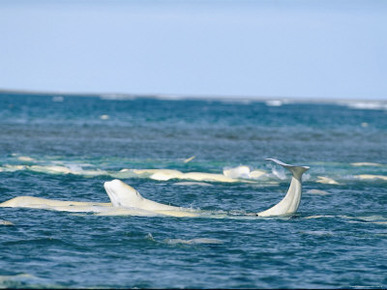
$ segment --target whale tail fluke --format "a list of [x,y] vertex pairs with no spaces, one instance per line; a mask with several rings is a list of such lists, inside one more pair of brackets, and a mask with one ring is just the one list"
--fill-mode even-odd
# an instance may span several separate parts
[[277,164],[289,170],[296,179],[301,179],[302,176],[304,172],[306,172],[311,167],[305,166],[300,166],[288,164],[274,158],[266,158],[267,161],[272,161]]
[[292,179],[286,195],[281,201],[272,207],[267,210],[257,213],[258,216],[267,217],[271,216],[275,216],[290,215],[295,213],[298,209],[301,200],[302,192],[302,174],[310,168],[307,166],[300,166],[288,164],[276,159],[272,158],[267,158],[266,160],[275,162],[277,164],[289,170],[292,174]]

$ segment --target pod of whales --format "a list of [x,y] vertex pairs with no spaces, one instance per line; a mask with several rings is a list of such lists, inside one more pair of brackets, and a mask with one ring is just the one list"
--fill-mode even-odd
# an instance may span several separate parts
[[[269,181],[275,174],[280,180],[285,178],[283,171],[278,171],[273,167],[271,173],[263,170],[255,170],[250,167],[245,165],[241,165],[234,167],[224,167],[222,172],[216,173],[192,172],[184,172],[174,169],[162,169],[158,168],[148,169],[141,169],[127,168],[115,170],[107,170],[95,164],[84,163],[84,160],[61,160],[56,158],[48,157],[40,160],[27,156],[21,156],[17,154],[12,154],[7,163],[0,164],[0,173],[4,172],[27,171],[39,174],[62,175],[74,175],[86,177],[104,176],[106,178],[118,179],[141,178],[151,179],[159,181],[165,181],[174,180],[178,183],[182,181],[204,183],[202,182],[233,183],[254,183],[258,185],[273,183],[278,184],[278,182]],[[349,182],[361,180],[367,182],[383,182],[387,181],[387,177],[384,172],[387,164],[368,162],[356,162],[354,163],[335,163],[335,166],[343,167],[340,171],[331,176],[318,175],[308,175],[304,178],[310,182],[337,186],[343,185]],[[318,162],[314,164],[321,167],[314,172],[331,172],[329,167],[333,164],[329,162]],[[185,163],[190,162],[196,157],[195,156],[180,161]]]
[[[26,196],[20,196],[1,203],[0,207],[12,207],[31,208],[51,210],[71,212],[92,212],[98,215],[117,215],[140,216],[155,216],[159,215],[166,216],[185,217],[212,216],[216,217],[216,214],[208,212],[163,204],[145,198],[136,190],[132,187],[117,179],[103,183],[104,187],[112,203],[81,202],[77,201],[65,201]],[[306,166],[297,166],[284,163],[276,159],[268,158],[268,160],[272,161],[289,170],[292,174],[290,185],[284,198],[278,203],[272,207],[262,212],[246,214],[247,215],[254,215],[264,217],[290,215],[296,212],[300,203],[302,192],[302,174],[310,168]]]
[[[39,164],[10,165],[6,164],[0,167],[0,172],[12,172],[22,170],[26,170],[39,173],[54,174],[68,174],[79,175],[87,177],[100,176],[109,176],[113,178],[123,179],[124,178],[148,178],[159,181],[167,181],[173,179],[195,181],[221,182],[226,183],[234,183],[241,182],[250,183],[262,177],[267,172],[260,170],[252,170],[247,166],[240,166],[233,168],[225,168],[222,173],[188,172],[182,172],[178,170],[170,169],[123,169],[119,171],[107,171],[93,168],[93,165],[87,164],[70,164],[66,165],[61,162],[54,162],[51,164],[40,164],[35,160],[27,156],[22,156],[17,158],[20,161],[31,163],[37,163]],[[82,165],[91,168],[85,170]],[[193,159],[193,157],[187,159]]]
[[[167,181],[173,179],[200,181],[216,182],[233,183],[240,182],[244,179],[250,179],[250,175],[244,174],[244,171],[240,171],[241,166],[236,168],[224,171],[223,174],[212,173],[198,172],[188,172],[184,173],[180,171],[176,170],[168,169],[125,169],[121,170],[119,175],[124,175],[125,173],[129,175],[142,176],[147,176],[151,179],[161,181]],[[255,170],[257,171],[252,171],[252,177],[257,178],[266,172]],[[249,174],[251,170],[246,166],[242,166],[248,169]],[[243,182],[252,182],[247,180],[243,180]],[[257,174],[258,171],[262,174]],[[231,174],[229,173],[233,170]]]

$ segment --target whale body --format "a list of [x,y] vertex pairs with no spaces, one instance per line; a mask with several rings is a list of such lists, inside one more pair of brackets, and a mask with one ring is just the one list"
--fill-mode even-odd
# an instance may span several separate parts
[[[129,177],[132,174],[138,177],[148,177],[151,179],[161,181],[167,181],[173,179],[187,180],[198,181],[221,182],[227,183],[248,182],[252,182],[248,180],[243,180],[243,178],[251,178],[256,179],[260,175],[253,175],[250,177],[246,174],[240,173],[239,167],[236,168],[231,170],[226,170],[221,174],[214,173],[196,172],[187,172],[185,173],[177,170],[167,169],[122,169],[119,173],[114,175],[118,177],[127,175],[128,173]],[[255,171],[251,173],[258,172],[259,171]],[[249,168],[244,166],[240,166],[242,167]]]
[[0,207],[14,207],[25,208],[46,209],[59,211],[76,212],[100,212],[107,208],[112,207],[111,203],[82,202],[76,201],[65,201],[61,200],[49,199],[42,198],[30,196],[18,196],[0,204]]
[[197,216],[192,210],[185,208],[168,205],[156,202],[145,198],[135,189],[129,185],[120,180],[116,179],[115,180],[104,183],[104,187],[111,201],[112,206],[124,209],[119,212],[113,211],[102,213],[100,215],[132,215],[132,210],[125,211],[125,209],[130,208],[134,208],[143,210],[163,215],[176,216],[192,216],[190,217]]
[[[13,207],[36,208],[60,211],[77,212],[92,212],[98,215],[118,215],[141,216],[153,216],[157,215],[181,217],[196,217],[204,214],[208,217],[213,213],[203,211],[169,205],[156,202],[145,198],[134,188],[118,179],[115,179],[104,183],[105,190],[111,202],[107,203],[84,202],[74,201],[65,201],[26,196],[20,196],[4,202],[0,204],[0,207]],[[267,160],[273,161],[287,169],[292,173],[292,178],[287,192],[284,198],[278,203],[272,207],[262,212],[246,214],[264,217],[290,215],[295,213],[298,209],[301,200],[302,190],[302,174],[310,168],[306,166],[297,166],[284,163],[276,159],[268,158]]]

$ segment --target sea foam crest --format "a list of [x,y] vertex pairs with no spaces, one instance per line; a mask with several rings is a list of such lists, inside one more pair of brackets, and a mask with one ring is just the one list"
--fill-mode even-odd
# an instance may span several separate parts
[[356,101],[353,101],[349,102],[345,102],[339,103],[353,109],[370,110],[387,110],[387,102],[383,101],[362,101],[354,102]]
[[99,96],[101,100],[132,100],[136,99],[136,96],[132,95],[122,94],[104,94]]
[[188,240],[182,239],[167,239],[166,238],[165,243],[170,244],[185,244],[189,245],[202,244],[221,244],[224,242],[220,240],[212,238],[197,238]]

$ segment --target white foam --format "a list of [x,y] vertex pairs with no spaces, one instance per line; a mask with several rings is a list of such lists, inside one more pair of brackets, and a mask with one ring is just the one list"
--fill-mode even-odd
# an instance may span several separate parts
[[163,100],[177,101],[189,99],[189,97],[177,95],[168,94],[170,95],[164,94],[166,95],[156,95],[152,96],[154,99]]
[[64,97],[62,96],[54,96],[53,98],[52,96],[52,101],[55,102],[63,102],[64,101]]
[[282,169],[284,168],[278,169],[274,167],[272,169],[272,174],[276,177],[282,180],[285,180],[286,179],[286,175],[284,170]]
[[137,98],[137,97],[132,95],[118,94],[102,94],[104,95],[100,95],[100,99],[105,100],[133,100]]
[[307,181],[311,179],[311,175],[309,173],[305,173],[302,177],[303,182],[304,181]]
[[197,238],[188,240],[180,239],[167,239],[164,241],[168,244],[186,244],[190,245],[201,244],[223,244],[223,241],[219,240],[220,239],[206,238]]
[[268,106],[276,107],[281,106],[283,105],[283,101],[279,100],[269,100],[264,103]]
[[15,225],[11,222],[6,220],[0,220],[0,225],[9,226],[13,226]]
[[318,236],[332,236],[335,234],[331,231],[326,231],[320,230],[322,231],[303,231],[300,233],[304,234]]
[[266,172],[262,170],[254,170],[250,172],[249,177],[251,179],[258,179],[267,174],[266,173]]
[[373,166],[378,167],[383,166],[383,164],[370,162],[358,162],[354,163],[351,163],[351,165],[356,167],[369,166]]
[[145,238],[148,240],[155,241],[155,240],[152,234],[150,233],[148,233]]
[[233,168],[224,168],[223,171],[223,175],[230,178],[243,178],[247,179],[250,178],[250,173],[251,171],[249,167],[247,166],[240,165],[240,166]]
[[387,181],[387,176],[383,175],[375,175],[367,174],[363,174],[361,175],[356,175],[353,177],[363,180],[374,180],[374,179]]
[[341,104],[353,109],[357,109],[374,110],[387,110],[387,102],[383,101],[359,101],[357,102],[353,101],[351,102],[342,102]]
[[326,191],[315,189],[310,189],[312,190],[308,190],[304,193],[308,194],[319,195],[329,195],[330,193]]
[[368,222],[380,225],[386,225],[387,221],[385,217],[379,215],[365,216],[357,216],[335,215],[315,215],[313,216],[308,216],[303,218],[306,219],[311,219],[330,218],[340,218],[348,220],[349,223],[359,223]]
[[202,182],[176,182],[178,183],[174,183],[173,185],[180,186],[205,186],[209,187],[214,185],[208,183]]
[[20,156],[17,158],[19,161],[28,162],[36,162],[36,160],[28,156]]
[[13,172],[23,170],[27,169],[25,165],[12,165],[6,164],[2,167],[0,167],[0,172]]
[[100,115],[99,118],[102,120],[106,120],[110,119],[110,116],[106,114],[102,114],[104,115]]
[[336,218],[339,216],[331,215],[314,215],[310,216],[304,217],[304,219],[313,219],[328,218]]
[[227,167],[223,169],[223,175],[230,178],[235,179],[258,179],[262,177],[262,176],[266,174],[266,171],[260,170],[255,170],[251,171],[250,167],[243,165],[242,165],[232,168],[227,168]]
[[366,216],[352,217],[348,217],[350,223],[359,223],[366,222],[381,225],[387,225],[387,221],[385,217],[378,215],[374,215],[370,216]]
[[78,164],[70,163],[65,165],[67,166],[66,167],[70,169],[73,172],[81,172],[83,170],[82,165]]
[[[5,283],[3,282],[10,281],[26,279],[36,279],[38,278],[30,274],[22,273],[24,274],[8,275],[0,275],[0,283]],[[1,288],[2,285],[0,284],[0,288]]]
[[329,177],[322,176],[318,176],[318,179],[316,181],[317,183],[328,184],[335,185],[339,185],[340,183]]

